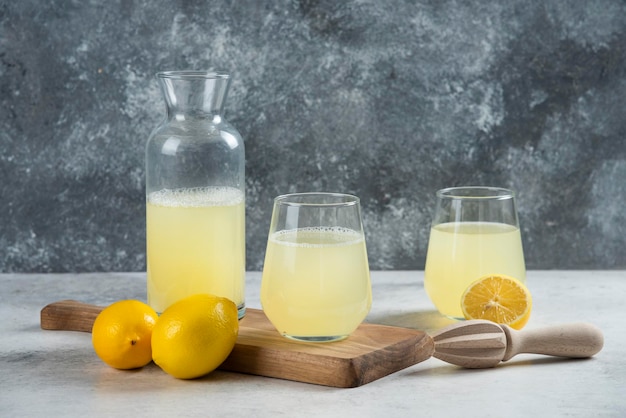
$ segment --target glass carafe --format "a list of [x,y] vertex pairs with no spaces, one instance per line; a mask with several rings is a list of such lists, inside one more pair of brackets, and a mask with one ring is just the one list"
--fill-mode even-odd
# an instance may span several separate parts
[[229,74],[218,72],[186,71],[169,71],[156,74],[166,103],[166,117],[150,136],[146,146],[146,187],[147,287],[148,302],[159,314],[176,301],[193,294],[208,293],[229,298],[237,305],[240,319],[245,313],[244,289],[245,279],[245,222],[244,143],[238,131],[225,120],[222,113],[230,81]]

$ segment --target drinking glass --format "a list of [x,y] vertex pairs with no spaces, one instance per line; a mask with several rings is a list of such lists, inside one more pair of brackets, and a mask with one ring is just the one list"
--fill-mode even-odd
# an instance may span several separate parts
[[262,277],[261,300],[264,312],[275,327],[283,336],[295,340],[313,342],[326,342],[344,339],[354,331],[367,315],[371,306],[371,286],[366,247],[360,212],[360,203],[358,197],[340,193],[297,193],[279,196],[274,201],[273,210]]
[[514,195],[511,190],[493,187],[454,187],[436,191],[437,201],[431,228],[426,260],[424,285],[428,295],[440,313],[452,318],[462,319],[461,296],[471,283],[485,275],[492,274],[509,275],[525,283],[526,275],[522,244]]

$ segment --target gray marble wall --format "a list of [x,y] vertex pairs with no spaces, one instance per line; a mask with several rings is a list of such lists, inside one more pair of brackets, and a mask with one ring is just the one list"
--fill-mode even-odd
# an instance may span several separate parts
[[144,143],[165,110],[153,73],[168,69],[223,69],[234,74],[225,116],[245,137],[247,157],[247,253],[249,270],[261,269],[273,197],[286,192],[320,190],[349,192],[361,196],[371,267],[375,269],[423,269],[435,190],[452,185],[494,185],[516,190],[528,268],[551,269],[626,268],[626,3],[622,1],[560,1],[317,0],[283,1],[120,0],[102,1],[24,0],[0,4],[0,272],[93,271],[140,271],[145,269]]

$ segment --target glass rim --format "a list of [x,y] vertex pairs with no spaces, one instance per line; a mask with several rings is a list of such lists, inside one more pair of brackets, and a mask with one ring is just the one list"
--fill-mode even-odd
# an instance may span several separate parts
[[450,187],[438,190],[435,195],[440,198],[463,200],[485,200],[489,199],[498,200],[512,199],[516,196],[513,191],[509,189],[500,187],[480,186],[461,186],[457,187]]
[[222,71],[213,71],[191,70],[175,70],[171,71],[160,71],[155,74],[159,78],[179,80],[182,79],[224,79],[226,80],[230,78],[230,74],[226,72]]
[[[299,192],[297,193],[290,193],[277,196],[274,200],[274,205],[284,205],[294,207],[328,207],[349,206],[360,205],[360,200],[357,196],[345,193],[327,192]],[[330,197],[338,200],[331,202],[301,201],[294,201],[289,199],[299,198],[307,200],[308,199],[313,199],[316,197]]]

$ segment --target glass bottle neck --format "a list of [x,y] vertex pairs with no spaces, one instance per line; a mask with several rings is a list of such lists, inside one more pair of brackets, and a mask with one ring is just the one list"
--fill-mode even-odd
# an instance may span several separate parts
[[196,71],[169,71],[156,74],[166,103],[167,117],[179,119],[182,115],[186,118],[202,118],[213,117],[222,113],[230,82],[230,76],[225,73],[202,72]]

